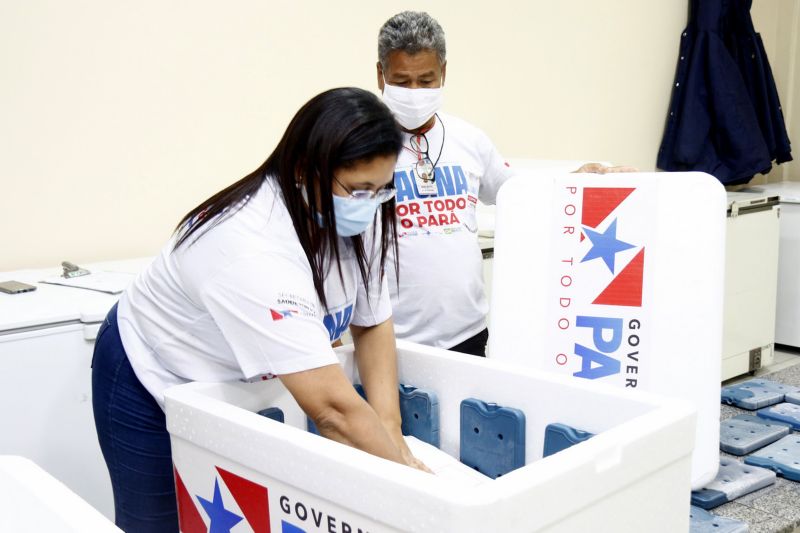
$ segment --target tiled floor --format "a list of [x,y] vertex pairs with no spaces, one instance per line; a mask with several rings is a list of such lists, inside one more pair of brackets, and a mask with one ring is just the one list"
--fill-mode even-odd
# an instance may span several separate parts
[[[779,477],[774,485],[745,496],[712,510],[713,514],[748,522],[750,533],[800,533],[800,527],[795,527],[800,521],[800,484]],[[755,377],[761,376],[786,369],[800,364],[800,350],[780,346],[775,352],[772,363],[756,372]],[[747,412],[735,407],[722,404],[721,409],[721,419]],[[751,379],[753,376],[746,374],[724,382],[723,386]],[[742,459],[728,456],[737,460]]]

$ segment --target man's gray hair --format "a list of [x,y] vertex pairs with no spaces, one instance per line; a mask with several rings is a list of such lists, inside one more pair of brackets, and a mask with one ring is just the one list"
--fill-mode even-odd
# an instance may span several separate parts
[[412,55],[425,50],[433,50],[437,55],[440,65],[444,65],[446,58],[446,49],[444,32],[437,21],[425,12],[405,11],[390,18],[380,29],[378,39],[378,53],[381,66],[385,72],[388,62],[388,56],[395,51],[402,51]]

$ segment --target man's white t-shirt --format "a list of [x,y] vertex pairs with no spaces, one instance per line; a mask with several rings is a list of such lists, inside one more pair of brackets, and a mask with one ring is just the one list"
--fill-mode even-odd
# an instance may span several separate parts
[[[334,261],[323,284],[329,309],[323,307],[315,291],[311,268],[299,241],[282,196],[273,179],[267,179],[257,193],[240,209],[227,219],[205,231],[212,221],[198,231],[201,236],[194,241],[195,235],[173,252],[174,238],[122,296],[118,309],[118,321],[121,339],[137,377],[163,407],[163,390],[170,386],[193,381],[257,380],[338,363],[331,346],[351,324],[369,326],[381,323],[392,315],[386,282],[380,283],[377,260],[370,276],[370,293],[366,295],[349,238],[339,240],[343,285]],[[365,243],[369,256],[370,244]]]
[[454,116],[439,112],[434,127],[426,133],[429,159],[435,164],[435,193],[421,195],[417,182],[415,167],[418,157],[412,148],[410,133],[404,135],[404,147],[399,157],[394,176],[397,191],[396,204],[399,257],[399,288],[393,271],[388,276],[396,337],[436,347],[451,348],[484,330],[488,306],[484,291],[482,271],[482,255],[478,242],[476,208],[478,199],[487,204],[494,204],[498,189],[511,175],[510,168],[489,139],[481,130]]

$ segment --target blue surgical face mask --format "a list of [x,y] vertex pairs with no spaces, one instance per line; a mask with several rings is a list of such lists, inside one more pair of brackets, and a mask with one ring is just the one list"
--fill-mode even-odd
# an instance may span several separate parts
[[377,199],[354,199],[333,195],[333,200],[334,212],[336,220],[336,230],[339,236],[348,237],[363,233],[373,221],[380,204]]

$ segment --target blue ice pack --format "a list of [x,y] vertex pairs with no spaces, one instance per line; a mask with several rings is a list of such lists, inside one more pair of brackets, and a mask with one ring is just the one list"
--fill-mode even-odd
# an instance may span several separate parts
[[547,457],[558,452],[568,448],[577,443],[590,439],[594,434],[574,428],[565,424],[557,423],[551,423],[545,429],[544,446],[543,457]]
[[735,500],[740,497],[775,483],[776,479],[776,473],[767,469],[741,463],[734,459],[723,457],[720,461],[720,467],[714,480],[700,490],[692,492],[691,504],[707,510]]
[[269,407],[258,411],[258,414],[265,417],[279,422],[284,424],[284,413],[280,408],[276,407]]
[[525,465],[525,414],[520,410],[470,398],[462,401],[460,409],[460,461],[493,479]]
[[779,404],[768,407],[757,411],[757,415],[760,417],[771,420],[775,420],[790,425],[795,431],[800,431],[800,405],[791,403],[784,402]]
[[800,392],[794,392],[790,393],[786,393],[784,399],[785,402],[790,403],[796,404],[800,404]]
[[736,455],[744,455],[763,447],[783,437],[791,432],[790,425],[753,415],[743,414],[722,421],[720,425],[720,449],[725,452]]
[[744,409],[753,410],[772,405],[782,402],[786,393],[794,393],[798,391],[798,388],[780,383],[761,379],[754,379],[736,384],[723,387],[721,391],[721,399],[723,403],[731,404]]
[[771,469],[787,479],[800,482],[800,434],[795,433],[786,436],[772,444],[757,451],[745,458],[745,464]]
[[693,505],[690,508],[690,533],[748,533],[749,527],[745,522],[715,515]]
[[401,384],[399,392],[400,398],[400,408],[402,420],[402,434],[413,436],[433,446],[439,447],[439,406],[437,397],[434,392]]

